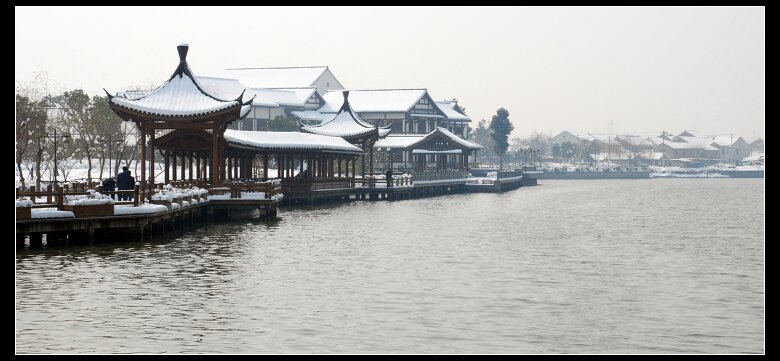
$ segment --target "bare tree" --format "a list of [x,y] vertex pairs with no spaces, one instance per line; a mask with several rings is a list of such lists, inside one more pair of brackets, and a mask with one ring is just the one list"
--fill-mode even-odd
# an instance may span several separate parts
[[16,94],[16,162],[18,175],[23,187],[27,187],[24,176],[22,164],[35,149],[36,143],[39,143],[41,139],[45,134],[45,126],[47,118],[47,114],[44,108],[45,103],[41,101],[32,101],[26,96]]

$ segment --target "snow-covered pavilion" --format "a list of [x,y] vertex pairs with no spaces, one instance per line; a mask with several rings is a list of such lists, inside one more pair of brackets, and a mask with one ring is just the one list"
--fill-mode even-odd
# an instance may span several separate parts
[[[180,61],[175,71],[167,81],[149,93],[133,98],[114,96],[107,92],[111,109],[124,120],[134,122],[140,131],[140,151],[142,188],[145,188],[146,174],[146,153],[147,137],[150,149],[155,149],[155,137],[158,130],[203,130],[210,133],[210,142],[211,174],[212,184],[219,184],[224,178],[224,163],[219,160],[224,158],[224,143],[223,134],[228,124],[246,115],[250,109],[252,99],[245,101],[243,91],[234,99],[223,99],[206,92],[195,79],[186,61],[189,45],[183,44],[177,47]],[[154,163],[155,151],[149,152],[151,164]],[[150,185],[154,183],[154,176],[152,171],[149,178]]]
[[450,168],[456,168],[460,170],[465,170],[470,154],[484,147],[480,144],[461,138],[443,127],[438,127],[427,134],[407,134],[391,135],[375,143],[374,147],[381,151],[386,151],[390,160],[390,165],[392,169],[392,154],[398,152],[408,152],[407,159],[411,159],[416,171],[425,171],[429,161],[435,161],[437,170],[446,170]]
[[[252,170],[258,156],[262,157],[263,169],[262,177],[268,179],[269,157],[274,157],[278,166],[277,176],[281,178],[294,176],[296,159],[302,172],[307,161],[314,177],[333,177],[336,165],[341,176],[349,173],[341,171],[341,164],[345,162],[345,170],[349,170],[348,162],[352,161],[352,177],[357,156],[364,154],[363,150],[340,138],[316,134],[241,131],[227,130],[229,125],[247,115],[256,96],[249,97],[245,94],[254,92],[240,87],[210,84],[206,87],[194,76],[186,61],[188,44],[177,46],[180,62],[174,73],[165,83],[148,93],[135,96],[114,96],[107,92],[111,109],[124,120],[134,122],[140,133],[141,188],[146,189],[147,184],[154,184],[154,171],[147,178],[146,169],[147,153],[151,164],[155,162],[155,149],[160,151],[165,160],[164,173],[165,182],[177,179],[176,164],[181,159],[181,179],[185,180],[185,168],[189,168],[189,180],[206,180],[214,186],[232,178],[259,178],[259,172]],[[174,171],[171,178],[171,165]],[[151,151],[147,151],[147,142]]]
[[[319,124],[311,126],[306,126],[299,123],[301,132],[342,138],[347,141],[353,144],[359,144],[361,148],[369,153],[369,172],[373,175],[374,167],[373,146],[378,140],[387,136],[391,131],[390,126],[380,127],[369,123],[361,119],[353,110],[349,103],[349,91],[343,91],[343,102],[341,108],[334,117]],[[365,155],[361,159],[363,174],[365,174]]]

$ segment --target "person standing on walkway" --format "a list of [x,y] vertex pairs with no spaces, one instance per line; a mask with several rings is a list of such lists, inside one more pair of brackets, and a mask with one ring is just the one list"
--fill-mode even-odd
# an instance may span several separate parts
[[393,173],[392,169],[388,169],[385,174],[388,188],[393,187]]
[[[132,190],[133,188],[131,181],[130,171],[129,171],[127,166],[123,166],[122,172],[117,175],[117,187],[119,191],[128,190]],[[122,193],[119,198],[121,200],[128,200],[130,194]]]

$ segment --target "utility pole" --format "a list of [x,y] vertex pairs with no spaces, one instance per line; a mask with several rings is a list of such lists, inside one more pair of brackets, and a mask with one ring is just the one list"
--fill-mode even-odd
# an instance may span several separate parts
[[729,151],[729,155],[728,160],[729,158],[729,163],[733,162],[732,161],[733,147],[733,133],[730,133],[730,142]]

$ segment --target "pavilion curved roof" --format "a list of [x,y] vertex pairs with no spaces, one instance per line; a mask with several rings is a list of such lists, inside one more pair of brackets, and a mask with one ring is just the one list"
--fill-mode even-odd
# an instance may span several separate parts
[[193,75],[186,61],[186,56],[188,49],[188,44],[182,44],[177,47],[179,54],[180,62],[176,70],[167,81],[157,88],[150,92],[137,97],[117,96],[112,96],[107,92],[109,99],[109,103],[114,111],[119,113],[125,111],[166,118],[178,118],[208,115],[238,109],[239,117],[246,114],[244,107],[251,104],[252,99],[247,102],[243,101],[244,94],[243,92],[234,100],[225,100],[211,94],[204,89]]
[[391,132],[390,126],[382,127],[375,126],[361,119],[352,109],[348,101],[349,91],[343,91],[344,99],[341,109],[332,119],[323,122],[317,125],[309,126],[302,126],[301,131],[316,134],[341,137],[347,139],[355,139],[375,136],[379,138],[383,138]]
[[288,152],[295,151],[360,155],[364,153],[363,150],[351,144],[342,138],[322,135],[297,132],[241,131],[237,130],[227,129],[224,134],[228,144],[232,146],[262,151],[277,152]]
[[423,149],[428,148],[438,140],[446,141],[449,145],[445,146],[439,144],[434,147],[440,150],[444,149],[451,150],[457,149],[470,151],[484,149],[482,145],[460,137],[443,127],[439,127],[426,134],[415,134],[393,135],[387,137],[375,143],[374,147],[378,149],[384,148],[408,150]]

